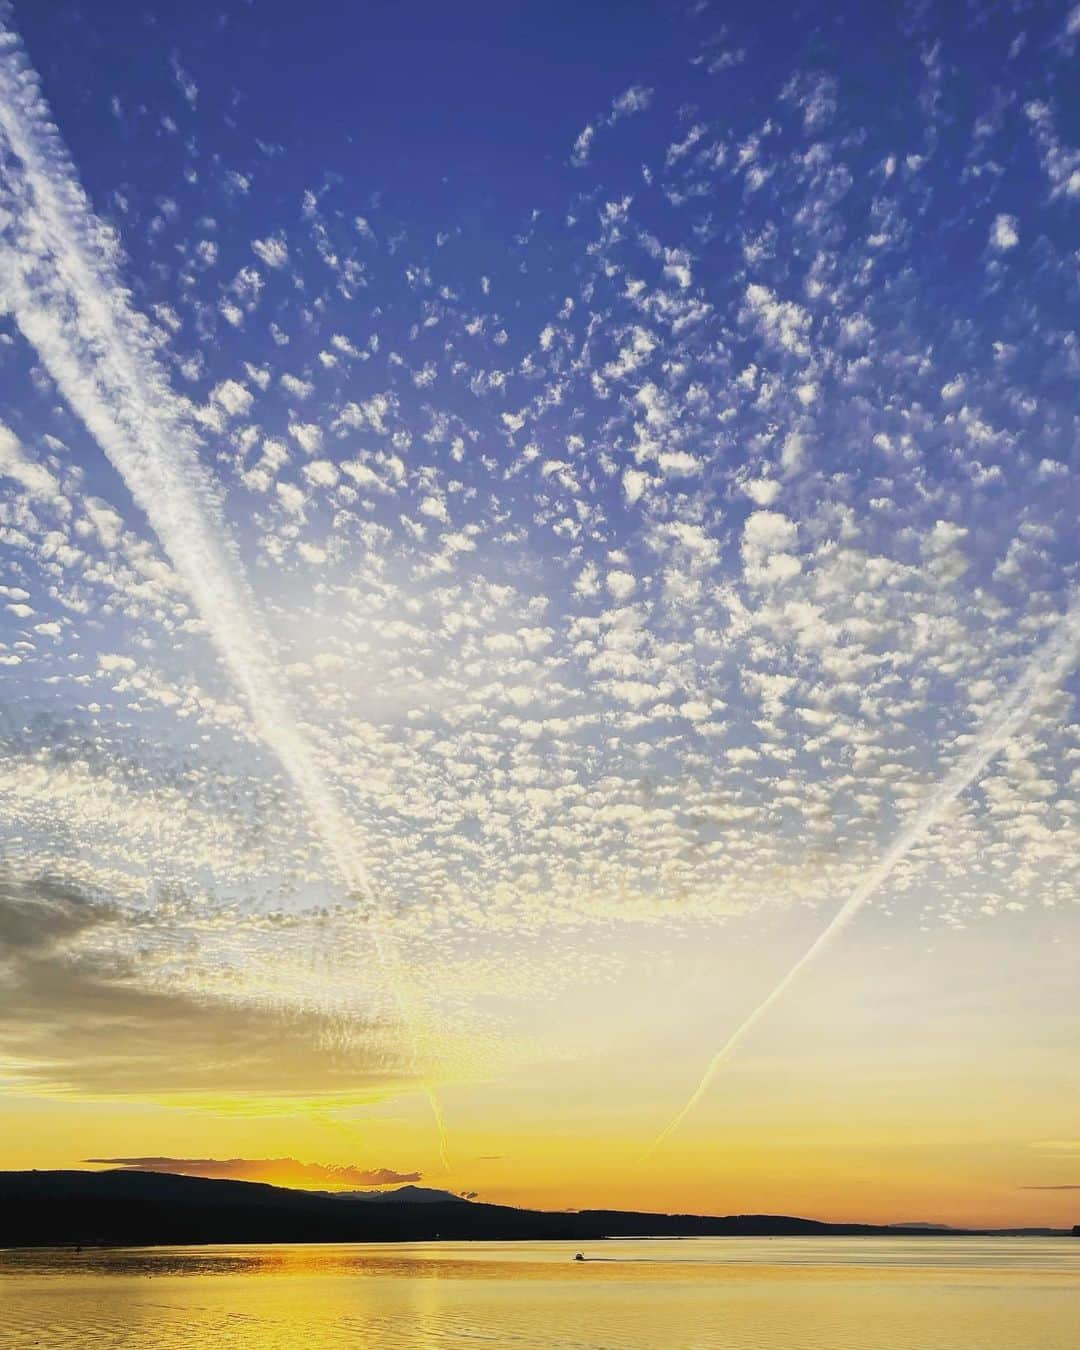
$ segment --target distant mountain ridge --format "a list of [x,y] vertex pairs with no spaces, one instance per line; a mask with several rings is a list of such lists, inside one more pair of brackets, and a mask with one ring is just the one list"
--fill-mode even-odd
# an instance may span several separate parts
[[[0,1247],[75,1245],[172,1245],[218,1243],[414,1241],[441,1239],[597,1241],[608,1237],[836,1235],[941,1236],[940,1230],[857,1224],[834,1224],[784,1215],[703,1216],[608,1210],[565,1212],[531,1211],[452,1198],[415,1203],[379,1198],[351,1204],[347,1198],[281,1188],[262,1183],[209,1179],[128,1169],[103,1172],[65,1171],[0,1172]],[[1043,1229],[1034,1231],[1049,1235],[1068,1235],[1068,1230]]]
[[408,1184],[389,1191],[381,1190],[321,1191],[312,1193],[339,1200],[351,1200],[369,1202],[422,1204],[437,1203],[468,1203],[465,1198],[449,1191]]

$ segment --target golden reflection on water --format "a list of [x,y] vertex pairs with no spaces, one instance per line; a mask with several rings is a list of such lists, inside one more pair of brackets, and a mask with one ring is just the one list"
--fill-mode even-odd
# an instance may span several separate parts
[[576,1350],[729,1347],[733,1350],[1046,1350],[1075,1350],[1080,1319],[1080,1240],[874,1239],[804,1238],[590,1243],[586,1262],[574,1262],[575,1247],[564,1243],[301,1245],[0,1252],[0,1345],[7,1347],[243,1347],[247,1350],[296,1350],[300,1347],[572,1347]]

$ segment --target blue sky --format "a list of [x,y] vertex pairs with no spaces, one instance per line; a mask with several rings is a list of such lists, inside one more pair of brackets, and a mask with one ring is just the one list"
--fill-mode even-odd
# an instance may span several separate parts
[[[364,1020],[395,1007],[409,1029],[398,1052],[379,1042],[369,1072],[452,1078],[529,1055],[551,994],[600,980],[630,999],[643,951],[687,941],[760,941],[766,969],[778,915],[828,921],[896,840],[924,821],[882,876],[867,923],[956,932],[1076,906],[1078,755],[1070,597],[1076,581],[1078,10],[1067,6],[494,6],[312,5],[16,6],[4,86],[0,455],[5,854],[15,885],[58,876],[100,911],[77,940],[155,989]],[[1018,685],[1024,714],[950,798],[939,787],[990,743]],[[25,94],[35,70],[61,142]],[[686,1031],[691,1061],[713,1032]]]

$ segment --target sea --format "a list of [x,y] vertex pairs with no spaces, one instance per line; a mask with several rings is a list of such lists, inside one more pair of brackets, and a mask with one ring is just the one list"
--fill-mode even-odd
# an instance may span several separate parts
[[482,1347],[593,1350],[1076,1350],[1080,1343],[1080,1239],[810,1237],[614,1240],[577,1245],[557,1242],[359,1244],[0,1250],[0,1346],[45,1348],[152,1347],[156,1350],[320,1350],[339,1347],[422,1348]]

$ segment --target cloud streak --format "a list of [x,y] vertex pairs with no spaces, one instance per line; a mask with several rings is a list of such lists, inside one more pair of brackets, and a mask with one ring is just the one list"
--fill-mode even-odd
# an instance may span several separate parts
[[822,933],[712,1057],[697,1087],[643,1155],[644,1162],[675,1132],[708,1091],[721,1067],[762,1019],[778,1003],[801,974],[830,946],[836,937],[892,875],[896,868],[939,822],[953,802],[974,783],[1005,746],[1016,735],[1037,704],[1069,675],[1080,658],[1080,601],[1074,600],[1049,641],[1030,659],[1010,693],[999,704],[971,745],[944,777],[858,887],[853,892]]
[[84,1159],[87,1163],[118,1166],[126,1170],[147,1171],[210,1178],[266,1182],[277,1185],[313,1188],[375,1187],[417,1182],[423,1177],[421,1171],[401,1172],[386,1167],[363,1168],[353,1164],[327,1164],[302,1162],[292,1157],[257,1159],[242,1158],[220,1159],[192,1159],[150,1156],[146,1157],[100,1157]]
[[647,110],[652,100],[653,89],[639,85],[635,85],[628,88],[613,100],[609,112],[604,116],[586,125],[575,141],[570,161],[574,168],[583,168],[588,164],[597,131],[599,127],[610,127],[623,118]]
[[[259,736],[281,763],[351,898],[364,900],[373,914],[368,929],[417,1062],[421,1040],[419,1012],[406,992],[401,959],[394,942],[378,921],[380,911],[357,842],[357,829],[347,818],[282,689],[272,649],[200,459],[201,442],[188,405],[175,394],[157,356],[150,326],[130,303],[117,271],[118,246],[110,230],[95,216],[47,108],[36,73],[0,9],[0,152],[6,162],[0,185],[0,299],[74,411],[80,417],[141,508],[186,587],[222,660],[246,701]],[[446,1163],[446,1132],[437,1102],[427,1091]]]
[[0,10],[0,144],[6,163],[0,186],[0,299],[61,391],[122,478],[179,573],[231,677],[244,696],[259,735],[284,768],[350,894],[371,900],[373,891],[350,824],[281,690],[270,643],[215,503],[212,485],[199,461],[200,439],[188,407],[173,391],[157,356],[148,323],[132,308],[117,272],[117,242],[93,212],[46,107],[37,76]]

